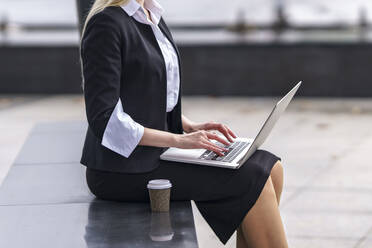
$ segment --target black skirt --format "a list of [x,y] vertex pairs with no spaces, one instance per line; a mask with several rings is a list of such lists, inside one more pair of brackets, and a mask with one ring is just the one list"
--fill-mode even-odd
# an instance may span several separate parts
[[169,179],[173,185],[171,193],[171,200],[175,201],[182,200],[194,200],[199,211],[223,244],[227,242],[258,198],[270,174],[272,167],[280,158],[267,151],[262,150],[258,150],[237,170],[165,161],[160,161],[160,165],[154,170],[150,172],[137,174],[121,173],[117,173],[94,170],[88,168],[86,172],[87,182],[89,187],[93,194],[100,198],[105,200],[124,201],[149,201],[147,186],[148,181],[154,179]]

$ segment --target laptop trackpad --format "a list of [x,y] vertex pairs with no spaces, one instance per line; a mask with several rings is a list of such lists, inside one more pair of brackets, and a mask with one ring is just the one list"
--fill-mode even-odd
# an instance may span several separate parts
[[206,150],[204,149],[182,149],[171,147],[173,148],[170,148],[161,155],[161,157],[174,157],[180,159],[196,159],[200,157]]

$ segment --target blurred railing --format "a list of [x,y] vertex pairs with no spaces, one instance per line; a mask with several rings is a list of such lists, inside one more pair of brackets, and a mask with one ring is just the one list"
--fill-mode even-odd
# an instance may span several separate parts
[[[237,12],[236,19],[228,24],[224,23],[204,24],[195,26],[189,25],[171,25],[173,35],[182,55],[184,88],[183,94],[241,95],[259,96],[268,95],[279,95],[286,91],[290,82],[302,80],[306,83],[299,94],[306,96],[333,96],[372,97],[372,86],[370,78],[370,59],[372,55],[372,29],[367,20],[367,14],[362,9],[359,13],[359,18],[351,24],[339,23],[324,26],[310,25],[296,25],[287,18],[285,8],[279,4],[276,9],[276,17],[271,23],[259,24],[248,22],[242,9]],[[81,78],[78,47],[79,37],[78,27],[75,23],[70,25],[50,24],[35,25],[10,22],[0,14],[0,50],[1,54],[0,65],[0,93],[81,93]],[[79,28],[89,7],[89,0],[78,0]]]
[[[288,20],[285,7],[282,0],[277,0],[274,6],[274,22],[267,24],[263,24],[247,23],[244,10],[242,9],[237,12],[235,22],[228,24],[224,23],[204,24],[193,25],[189,24],[170,24],[171,29],[176,32],[187,32],[191,37],[193,32],[201,32],[205,31],[210,32],[225,32],[223,36],[233,35],[239,42],[252,40],[261,41],[254,38],[259,33],[259,35],[272,37],[276,35],[278,39],[269,39],[274,41],[287,40],[284,37],[290,36],[303,37],[299,39],[312,41],[311,36],[318,37],[322,37],[326,41],[328,37],[338,37],[341,42],[344,36],[356,42],[372,41],[372,27],[368,22],[367,13],[366,8],[360,8],[357,21],[353,24],[337,23],[322,25],[297,25]],[[26,35],[30,35],[43,32],[56,34],[63,31],[66,35],[70,34],[72,43],[77,41],[76,34],[77,30],[81,30],[82,25],[93,0],[76,0],[79,27],[73,24],[60,24],[46,23],[44,24],[10,23],[6,15],[0,15],[0,44],[8,43],[12,43],[11,38],[13,31],[17,31]],[[242,39],[243,36],[251,36],[252,38]],[[194,35],[197,39],[198,35]]]

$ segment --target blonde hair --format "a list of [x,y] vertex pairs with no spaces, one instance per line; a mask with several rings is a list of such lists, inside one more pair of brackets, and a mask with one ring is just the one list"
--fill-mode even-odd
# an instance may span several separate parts
[[[87,24],[92,17],[96,14],[102,11],[107,7],[112,6],[118,6],[126,4],[130,1],[128,0],[95,0],[95,1],[90,10],[87,16],[82,29],[80,44],[79,48],[81,49],[82,38],[84,34]],[[81,86],[84,91],[84,84],[83,65],[81,55],[81,51],[80,54],[80,60],[81,72],[82,82]]]
[[87,24],[92,17],[96,14],[102,11],[107,7],[112,6],[118,6],[126,4],[130,1],[128,0],[95,0],[95,1],[87,15],[85,22],[83,26],[82,35],[84,34]]

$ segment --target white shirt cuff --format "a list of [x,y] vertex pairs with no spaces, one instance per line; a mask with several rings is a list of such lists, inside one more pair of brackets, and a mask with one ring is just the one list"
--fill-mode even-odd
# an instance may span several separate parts
[[127,158],[128,158],[140,141],[143,135],[144,131],[144,127],[138,123],[133,120],[128,114],[124,112],[120,98],[119,99],[114,110],[111,115],[107,125],[105,129],[102,141],[102,145],[119,154]]

